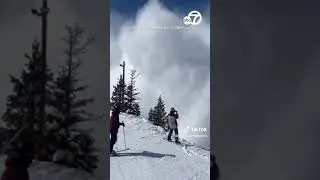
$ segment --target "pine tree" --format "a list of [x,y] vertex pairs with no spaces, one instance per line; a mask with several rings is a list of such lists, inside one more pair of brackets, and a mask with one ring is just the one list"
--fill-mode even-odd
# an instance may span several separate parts
[[93,98],[82,99],[78,99],[78,93],[86,90],[88,86],[82,86],[78,85],[79,80],[77,77],[77,71],[81,64],[80,56],[86,52],[88,46],[93,42],[92,38],[83,41],[83,37],[87,30],[75,23],[73,26],[66,26],[67,36],[62,39],[68,47],[64,50],[64,54],[67,56],[66,65],[60,67],[60,71],[58,76],[55,80],[52,89],[54,89],[50,104],[53,109],[53,113],[51,114],[49,119],[50,123],[50,151],[52,156],[52,160],[58,163],[71,167],[82,169],[91,173],[97,168],[97,156],[95,155],[94,140],[87,131],[76,128],[76,124],[83,122],[92,120],[92,115],[86,111],[86,107],[88,104],[93,102]]
[[[124,76],[120,75],[120,79],[119,77],[118,81],[116,85],[113,85],[113,89],[114,89],[112,93],[111,100],[111,107],[114,107],[114,105],[120,103],[122,98],[121,96],[122,94],[122,90],[123,86],[125,87],[126,87],[126,83],[123,85],[123,77]],[[123,110],[121,111],[124,112],[125,112],[126,109],[125,109]]]
[[134,103],[133,106],[133,110],[132,114],[136,116],[140,116],[141,115],[140,106],[138,103]]
[[149,111],[148,116],[148,120],[152,122],[154,122],[154,110],[152,107]]
[[[35,40],[32,45],[32,55],[24,54],[28,61],[22,71],[20,78],[10,75],[10,80],[13,85],[13,93],[7,97],[6,110],[2,117],[3,120],[8,128],[12,130],[14,135],[15,135],[14,139],[11,139],[10,146],[15,149],[28,141],[35,143],[39,142],[39,123],[40,121],[37,115],[39,111],[40,88],[41,80],[40,78],[42,74],[41,61],[41,55],[39,46],[39,42]],[[48,82],[52,81],[52,73],[47,69],[45,74]],[[47,85],[47,93],[49,97],[49,93],[50,95],[48,84]]]
[[165,119],[164,121],[166,115],[165,106],[165,105],[164,101],[163,101],[161,96],[159,96],[157,100],[157,103],[155,107],[154,108],[154,125],[155,125],[159,126],[164,127],[165,123]]
[[138,75],[136,74],[136,70],[131,70],[130,75],[130,81],[125,91],[125,108],[127,113],[130,114],[138,116],[140,115],[140,107],[137,101],[137,100],[139,100],[138,94],[139,96],[139,92],[137,92],[137,88],[135,87],[136,79]]

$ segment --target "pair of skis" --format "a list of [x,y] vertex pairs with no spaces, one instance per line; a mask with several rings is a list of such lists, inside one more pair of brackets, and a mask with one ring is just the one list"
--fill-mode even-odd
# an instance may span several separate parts
[[121,152],[126,151],[131,149],[129,148],[125,148],[127,149],[117,150],[119,151],[114,151],[110,153],[110,156],[118,156],[118,153]]

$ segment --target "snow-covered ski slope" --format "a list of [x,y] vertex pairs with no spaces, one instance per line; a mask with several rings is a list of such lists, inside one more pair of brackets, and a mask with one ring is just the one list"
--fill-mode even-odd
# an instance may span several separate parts
[[126,146],[130,150],[125,150],[123,127],[120,127],[118,135],[118,140],[115,146],[115,151],[118,151],[118,156],[110,156],[110,179],[113,180],[191,180],[210,180],[210,152],[192,145],[182,146],[177,145],[173,142],[169,142],[163,139],[166,135],[162,129],[153,125],[143,118],[139,118],[121,113],[120,117],[120,121],[124,121],[125,125],[125,134]]

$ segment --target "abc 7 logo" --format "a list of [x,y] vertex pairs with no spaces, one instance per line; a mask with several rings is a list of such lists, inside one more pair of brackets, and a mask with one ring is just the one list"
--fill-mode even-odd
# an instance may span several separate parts
[[188,15],[183,18],[183,21],[185,25],[196,25],[200,24],[202,20],[202,16],[200,12],[196,11],[191,11]]

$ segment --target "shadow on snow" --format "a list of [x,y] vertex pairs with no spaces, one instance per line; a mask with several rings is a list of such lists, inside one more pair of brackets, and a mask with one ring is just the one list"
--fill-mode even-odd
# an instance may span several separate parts
[[117,156],[142,156],[154,158],[161,158],[167,156],[172,157],[176,157],[175,155],[169,154],[165,154],[155,153],[147,151],[142,151],[142,152],[122,153],[117,153]]

